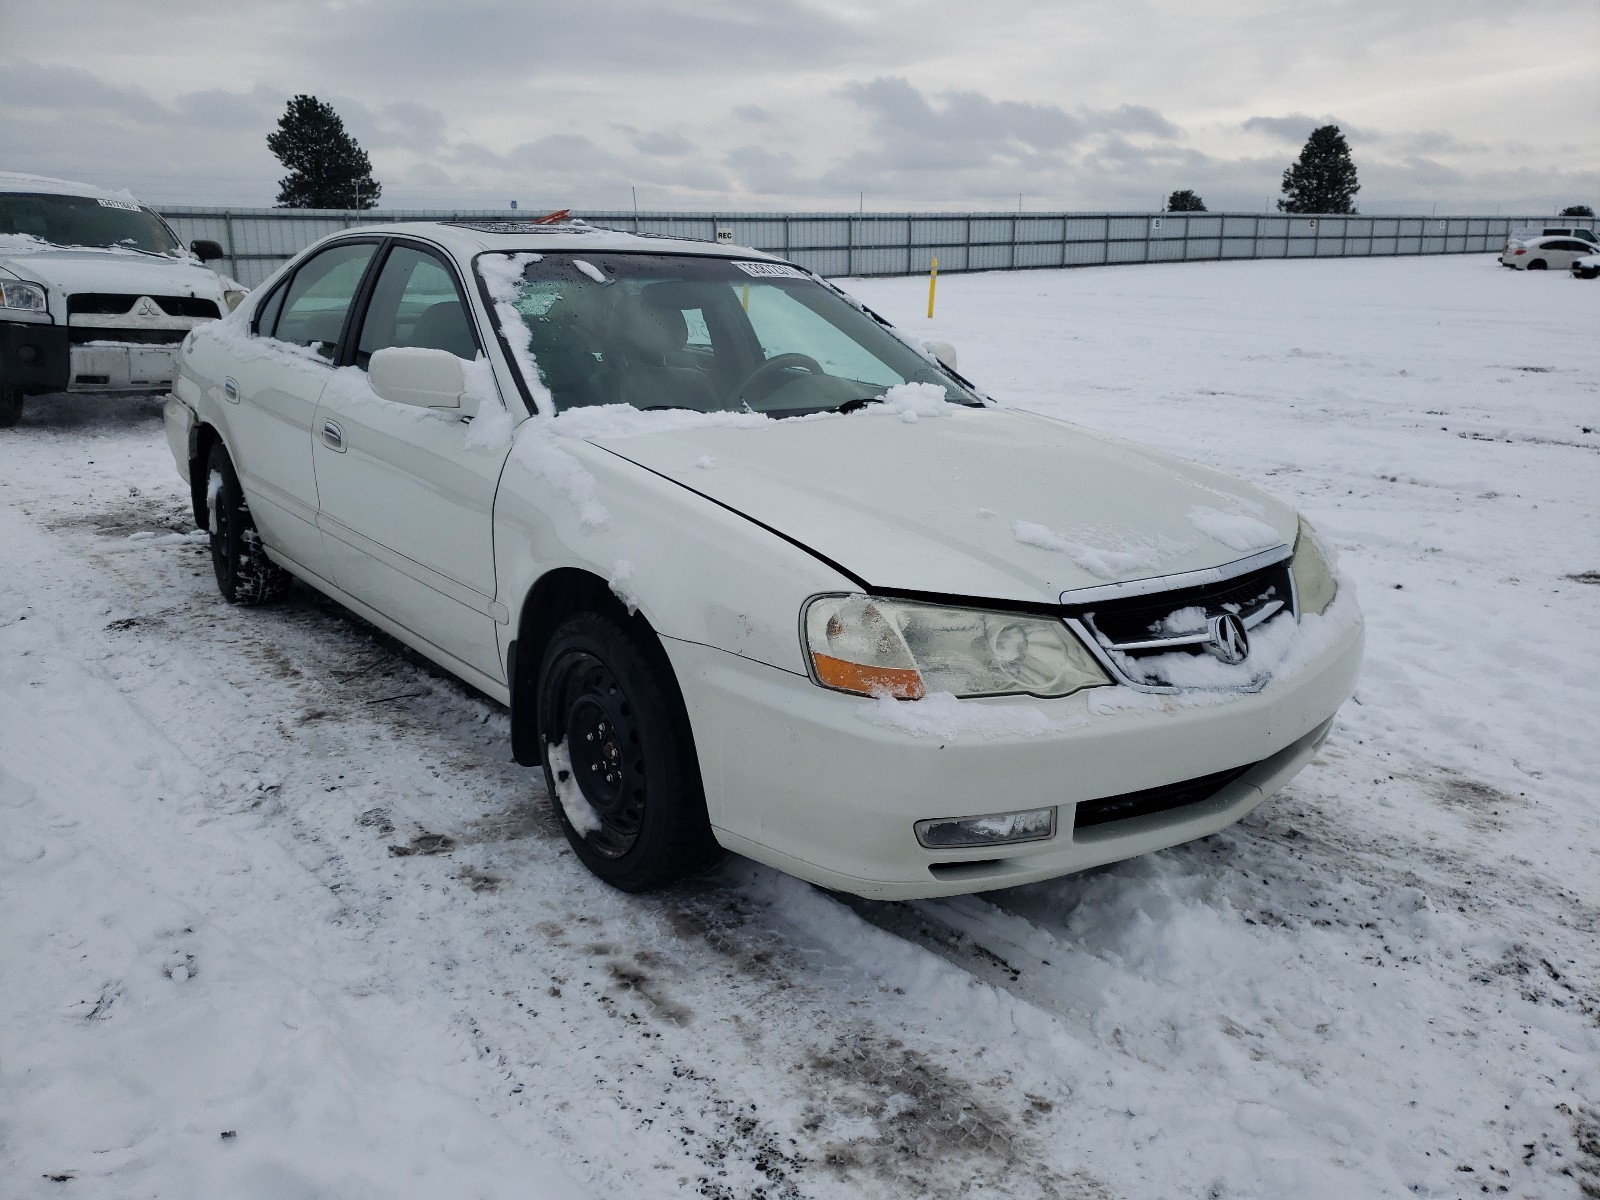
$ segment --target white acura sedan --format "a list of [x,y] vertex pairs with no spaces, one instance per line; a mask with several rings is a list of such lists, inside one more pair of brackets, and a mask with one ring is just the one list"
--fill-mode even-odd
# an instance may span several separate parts
[[1044,879],[1210,834],[1241,818],[1310,761],[1358,676],[1363,630],[1354,596],[1311,529],[1284,505],[1218,473],[1075,426],[1003,406],[821,278],[753,250],[565,226],[469,221],[362,228],[321,240],[254,292],[235,313],[188,336],[165,421],[225,598],[244,605],[274,598],[298,577],[510,708],[513,756],[542,770],[558,818],[581,861],[623,890],[654,888],[703,868],[727,848],[831,888],[884,899],[970,892]]

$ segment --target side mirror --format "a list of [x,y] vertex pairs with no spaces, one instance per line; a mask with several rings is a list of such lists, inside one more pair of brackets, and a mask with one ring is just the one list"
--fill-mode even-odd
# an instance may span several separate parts
[[378,396],[391,402],[424,408],[459,409],[466,384],[464,361],[446,350],[416,347],[387,347],[374,352],[368,364],[369,385]]
[[947,342],[926,343],[926,348],[939,362],[952,371],[957,371],[957,352],[954,346]]
[[196,239],[190,243],[190,251],[203,262],[208,262],[222,259],[225,257],[223,248],[217,241],[205,239]]

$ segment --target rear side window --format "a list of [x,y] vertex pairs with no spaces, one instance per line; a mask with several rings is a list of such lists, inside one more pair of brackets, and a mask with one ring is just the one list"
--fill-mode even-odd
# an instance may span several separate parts
[[323,358],[333,360],[341,332],[352,301],[376,248],[371,242],[333,246],[310,258],[299,268],[283,293],[282,308],[271,312],[278,303],[276,296],[270,300],[258,331],[278,340],[310,348]]

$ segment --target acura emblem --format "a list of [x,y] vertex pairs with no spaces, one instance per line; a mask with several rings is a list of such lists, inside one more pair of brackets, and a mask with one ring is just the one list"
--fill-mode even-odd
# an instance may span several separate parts
[[1209,622],[1209,641],[1205,648],[1223,663],[1233,665],[1243,662],[1249,653],[1249,640],[1243,623],[1238,616],[1232,613],[1224,613],[1211,618]]
[[162,315],[161,311],[150,297],[141,297],[136,309],[136,315],[144,317],[156,317]]

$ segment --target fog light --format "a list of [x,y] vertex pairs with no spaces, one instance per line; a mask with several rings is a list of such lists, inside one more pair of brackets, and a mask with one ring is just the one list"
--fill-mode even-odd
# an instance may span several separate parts
[[915,833],[922,846],[932,849],[983,847],[1050,839],[1055,833],[1056,809],[1052,807],[972,817],[928,819],[915,822]]

